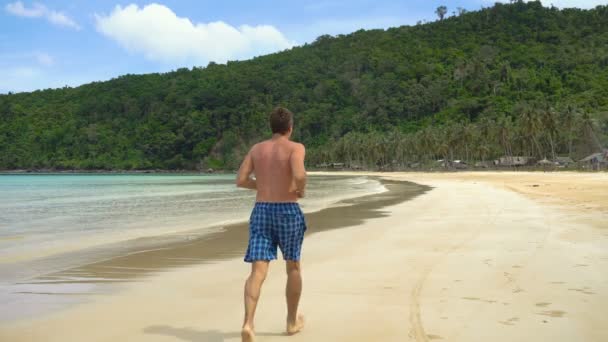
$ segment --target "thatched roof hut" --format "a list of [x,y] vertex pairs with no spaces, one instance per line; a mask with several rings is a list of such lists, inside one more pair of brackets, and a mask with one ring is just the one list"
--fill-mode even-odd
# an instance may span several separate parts
[[574,163],[573,159],[569,157],[557,157],[554,159],[554,163],[561,166],[566,166]]
[[477,161],[479,162],[475,162],[474,166],[477,168],[488,168],[494,165],[495,164],[491,161]]
[[522,166],[529,165],[534,163],[534,158],[527,157],[521,156],[502,156],[504,157],[500,157],[497,161],[497,165],[502,166]]
[[605,150],[605,151],[592,154],[580,160],[579,162],[584,163],[588,163],[595,164],[593,163],[601,164],[608,163],[608,150]]

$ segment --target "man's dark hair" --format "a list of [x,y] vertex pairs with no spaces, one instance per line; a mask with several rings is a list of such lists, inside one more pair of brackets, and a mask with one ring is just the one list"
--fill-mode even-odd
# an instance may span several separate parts
[[293,113],[287,109],[283,107],[277,107],[270,113],[270,123],[271,129],[273,134],[277,133],[282,134],[286,134],[289,130],[293,123]]

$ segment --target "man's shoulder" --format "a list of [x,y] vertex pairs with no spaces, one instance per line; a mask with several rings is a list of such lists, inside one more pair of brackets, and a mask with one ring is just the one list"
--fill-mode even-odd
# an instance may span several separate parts
[[250,151],[253,151],[263,145],[268,141],[266,140],[264,141],[263,141],[256,143],[251,147]]
[[291,147],[294,149],[303,149],[301,150],[305,149],[304,145],[301,143],[290,141]]
[[293,155],[304,156],[306,152],[305,153],[305,148],[303,144],[302,143],[294,142],[290,142],[291,144],[289,150],[290,148],[290,153],[293,157]]

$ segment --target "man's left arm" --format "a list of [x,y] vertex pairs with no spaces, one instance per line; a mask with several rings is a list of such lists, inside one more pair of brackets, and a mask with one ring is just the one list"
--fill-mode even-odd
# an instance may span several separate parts
[[239,169],[236,182],[237,187],[248,188],[246,189],[257,190],[256,181],[250,177],[254,169],[253,161],[251,155],[251,151],[245,156],[245,157]]

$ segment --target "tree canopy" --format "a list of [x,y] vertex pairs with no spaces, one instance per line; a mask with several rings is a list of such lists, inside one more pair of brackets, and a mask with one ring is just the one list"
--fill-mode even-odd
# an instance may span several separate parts
[[568,155],[577,158],[606,146],[608,125],[608,6],[599,6],[592,10],[545,8],[538,2],[517,1],[511,4],[499,4],[474,12],[460,11],[455,15],[430,23],[379,30],[362,30],[346,35],[318,37],[313,43],[245,61],[209,65],[159,74],[126,75],[104,82],[96,82],[73,88],[49,89],[25,93],[0,95],[0,168],[148,169],[152,168],[175,169],[205,167],[235,169],[249,145],[269,136],[268,114],[275,105],[283,105],[295,113],[295,139],[308,145],[308,162],[346,161],[372,167],[396,160],[403,164],[431,160],[438,157],[483,160],[505,155],[525,155],[540,158]]

